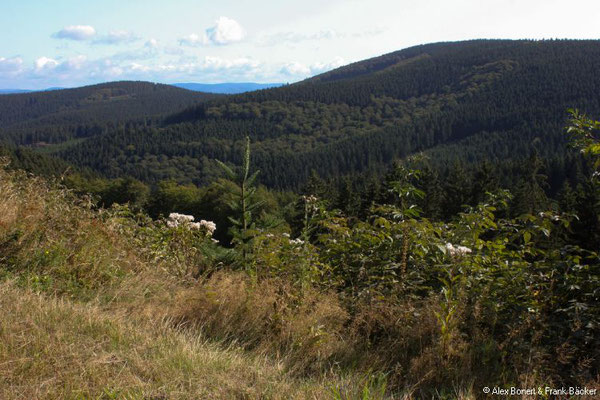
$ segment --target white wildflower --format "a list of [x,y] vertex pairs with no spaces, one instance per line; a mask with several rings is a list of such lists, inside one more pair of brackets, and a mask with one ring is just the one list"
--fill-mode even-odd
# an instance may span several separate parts
[[216,229],[216,224],[211,221],[202,220],[199,222],[194,222],[194,216],[177,213],[170,213],[168,218],[166,222],[167,226],[171,228],[176,228],[181,225],[187,227],[188,229],[195,230],[206,229],[208,236],[212,236],[213,233]]
[[290,242],[291,244],[296,245],[300,245],[304,244],[304,241],[299,238],[296,239],[292,240],[290,240]]
[[216,229],[216,225],[215,223],[211,221],[202,220],[198,223],[206,229],[209,234],[209,235],[213,236],[212,235]]
[[467,254],[472,253],[472,251],[470,248],[463,246],[455,246],[450,243],[446,243],[445,247],[447,252],[450,256],[463,256]]
[[318,199],[317,198],[316,196],[312,195],[308,196],[303,196],[303,199],[308,203],[316,203]]
[[173,221],[175,221],[179,223],[191,222],[195,219],[192,215],[188,215],[176,213],[170,213],[169,215],[169,219]]
[[283,233],[282,235],[287,238],[291,238],[290,237],[289,233]]

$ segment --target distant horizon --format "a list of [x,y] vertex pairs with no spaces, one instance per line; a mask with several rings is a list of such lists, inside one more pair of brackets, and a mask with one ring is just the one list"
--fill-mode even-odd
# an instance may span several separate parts
[[[258,90],[284,86],[290,84],[282,82],[224,82],[214,83],[192,82],[179,82],[169,83],[145,81],[119,80],[121,81],[110,81],[90,84],[86,85],[70,87],[61,87],[53,86],[41,89],[5,88],[0,88],[0,95],[19,94],[35,93],[51,91],[76,89],[89,86],[104,85],[121,82],[139,82],[173,86],[181,89],[200,92],[220,94],[235,94],[248,92]],[[190,86],[197,86],[200,88],[193,88]]]
[[531,0],[523,3],[513,0],[491,0],[483,5],[475,0],[426,0],[416,3],[404,1],[374,0],[368,3],[360,0],[333,0],[325,4],[316,0],[280,2],[264,0],[247,3],[226,0],[216,3],[194,0],[174,0],[166,6],[159,0],[122,2],[115,0],[82,3],[76,0],[60,0],[50,3],[40,0],[5,0],[0,7],[0,35],[5,39],[0,49],[0,87],[38,90],[48,87],[76,87],[116,80],[139,80],[165,83],[186,82],[224,83],[229,82],[296,82],[344,65],[420,44],[468,40],[480,38],[531,39],[563,38],[578,39],[596,39],[600,37],[595,19],[600,9],[600,4],[590,0],[572,0],[568,6],[557,0]]
[[61,90],[74,89],[83,87],[122,82],[144,82],[156,84],[161,84],[173,86],[187,84],[214,86],[230,84],[235,85],[251,84],[254,85],[279,85],[281,86],[289,84],[288,82],[220,82],[213,83],[201,82],[157,82],[145,80],[136,80],[122,79],[120,80],[113,80],[100,82],[68,87],[56,86],[52,86],[38,89],[34,89],[18,87],[14,88],[6,87],[0,87],[0,92],[5,91],[17,91],[38,92],[52,90]]
[[[174,86],[187,84],[213,86],[232,84],[236,84],[241,85],[245,84],[260,85],[278,85],[280,86],[292,84],[333,70],[356,62],[364,61],[366,59],[362,59],[337,66],[303,78],[292,81],[256,81],[250,80],[230,81],[226,80],[214,82],[188,80],[174,81],[170,82],[166,81],[158,81],[147,79],[114,79],[99,81],[89,82],[71,86],[61,86],[51,85],[46,87],[36,88],[12,87],[0,87],[0,94],[8,94],[7,91],[39,92],[44,91],[70,89],[125,81],[154,83]],[[462,42],[473,41],[496,40],[500,41],[504,40],[513,41],[552,41],[556,40],[575,41],[600,41],[600,38],[580,38],[557,37],[553,38],[475,38],[460,40],[453,40],[425,43],[421,43],[406,47],[397,49],[383,54],[378,54],[369,58],[374,58],[398,51],[410,48],[415,47],[438,43]]]

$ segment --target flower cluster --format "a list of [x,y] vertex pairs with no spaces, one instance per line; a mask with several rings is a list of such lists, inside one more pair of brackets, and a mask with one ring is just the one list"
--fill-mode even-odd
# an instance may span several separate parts
[[469,248],[464,246],[456,246],[456,247],[450,243],[446,243],[445,247],[447,252],[450,256],[463,256],[467,254],[472,252],[473,251]]
[[190,229],[195,230],[205,229],[207,233],[207,236],[212,236],[212,235],[216,229],[216,224],[211,221],[202,220],[198,222],[194,222],[194,218],[192,215],[188,215],[176,213],[170,213],[166,223],[168,227],[172,228],[176,228],[180,226],[184,226]]
[[180,225],[185,225],[192,222],[194,219],[194,217],[190,215],[181,214],[177,213],[170,213],[169,217],[167,221],[167,226],[174,228],[178,227]]
[[306,205],[307,209],[309,209],[313,212],[314,212],[318,211],[318,207],[317,202],[318,202],[318,198],[312,195],[308,196],[301,196],[304,201]]
[[198,229],[203,226],[204,230],[205,228],[211,237],[212,235],[216,229],[216,225],[215,223],[211,221],[202,220],[199,222],[194,223],[199,225],[198,226],[197,230]]
[[302,196],[305,202],[310,203],[316,203],[318,199],[317,198],[316,196],[311,195],[309,196]]

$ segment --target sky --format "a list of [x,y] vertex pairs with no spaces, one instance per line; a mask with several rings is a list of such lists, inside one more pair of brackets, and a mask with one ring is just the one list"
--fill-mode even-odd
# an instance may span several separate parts
[[51,87],[73,87],[115,80],[141,80],[166,83],[190,82],[209,83],[231,82],[292,83],[340,66],[419,44],[483,38],[520,39],[547,39],[551,38],[600,39],[600,0],[386,0],[218,0],[0,0],[0,89],[41,89]]

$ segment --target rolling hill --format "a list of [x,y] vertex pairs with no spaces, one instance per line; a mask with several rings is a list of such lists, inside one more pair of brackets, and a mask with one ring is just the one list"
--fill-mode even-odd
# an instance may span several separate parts
[[[76,165],[89,167],[112,177],[130,175],[150,183],[169,178],[200,184],[209,182],[217,174],[212,158],[238,164],[243,137],[250,135],[253,145],[253,162],[261,171],[262,182],[272,187],[297,188],[306,181],[312,170],[324,177],[354,176],[364,173],[382,173],[391,162],[422,152],[430,155],[431,162],[442,169],[457,161],[471,163],[489,160],[503,168],[536,152],[555,170],[557,183],[567,174],[565,136],[563,132],[567,108],[574,107],[594,115],[600,113],[600,41],[545,41],[475,40],[421,45],[345,66],[292,85],[219,98],[151,84],[122,82],[118,88],[92,87],[49,93],[0,97],[0,120],[3,138],[17,145],[30,145],[41,142],[50,143],[45,149]],[[125,87],[140,86],[140,92],[129,93]]]
[[0,138],[7,142],[20,145],[63,143],[69,140],[91,136],[124,122],[145,122],[158,121],[164,116],[203,101],[215,98],[219,95],[194,92],[166,85],[143,82],[112,82],[70,89],[15,94],[0,97]]

